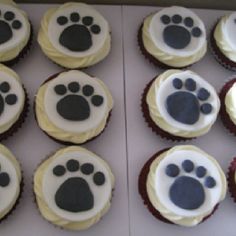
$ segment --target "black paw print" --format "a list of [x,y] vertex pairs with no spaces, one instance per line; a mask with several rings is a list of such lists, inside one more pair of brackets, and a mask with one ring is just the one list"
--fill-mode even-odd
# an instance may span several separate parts
[[5,13],[0,10],[0,45],[10,40],[13,36],[13,30],[17,30],[21,29],[22,25],[22,24],[19,20],[15,19],[15,13],[11,11],[6,11]]
[[[210,92],[204,88],[199,88],[197,91],[197,85],[195,81],[191,78],[185,80],[184,85],[181,79],[175,78],[172,83],[174,88],[177,90],[181,90],[173,93],[168,96],[166,100],[166,107],[168,112],[171,117],[181,123],[191,125],[196,123],[199,119],[201,113],[204,115],[210,114],[212,111],[212,105],[209,103],[201,103],[207,101],[210,96]],[[184,86],[187,91],[183,91],[183,86]]]
[[[71,177],[64,181],[59,187],[55,195],[55,202],[58,207],[62,209],[67,211],[76,213],[91,210],[94,206],[94,196],[89,184],[86,180],[88,177],[93,179],[93,184],[99,187],[100,186],[104,185],[105,181],[106,181],[105,176],[102,172],[95,172],[93,164],[89,163],[85,163],[80,166],[80,164],[77,160],[71,159],[67,161],[65,168],[63,165],[58,165],[53,168],[53,174],[57,177],[61,177],[65,175],[67,171],[75,173],[75,177]],[[85,177],[76,177],[76,174],[80,171]]]
[[[72,51],[77,52],[82,52],[87,50],[91,47],[93,43],[92,38],[92,34],[99,34],[101,30],[100,26],[96,24],[94,24],[94,19],[90,16],[86,16],[81,19],[81,18],[79,14],[80,13],[74,12],[70,14],[70,18],[69,19],[65,16],[59,16],[57,19],[57,23],[62,26],[65,27],[61,34],[60,33],[59,41],[61,45]],[[72,24],[69,23],[70,20]],[[66,25],[71,24],[68,26]]]
[[[104,100],[102,96],[98,95],[94,95],[94,88],[90,85],[86,85],[81,88],[80,89],[80,84],[77,82],[70,82],[66,88],[66,86],[62,84],[56,85],[54,89],[56,94],[57,94],[64,97],[58,101],[57,106],[57,112],[65,119],[72,121],[83,121],[89,118],[90,117],[91,109],[88,100],[89,99],[92,105],[98,107],[102,105]],[[67,91],[67,89],[73,94],[66,95]],[[80,95],[77,93],[81,92],[82,94]]]
[[176,14],[171,17],[171,18],[167,15],[165,15],[161,16],[161,22],[166,25],[169,25],[167,26],[166,26],[163,32],[163,37],[166,44],[171,47],[175,49],[182,49],[188,46],[191,40],[192,36],[197,38],[201,36],[202,34],[202,30],[198,27],[194,27],[194,21],[191,17],[187,17],[183,19],[180,15]]
[[11,93],[9,93],[11,88],[8,82],[2,82],[0,85],[0,117],[3,112],[4,112],[5,104],[9,105],[13,105],[16,104],[17,100],[17,96],[15,94]]
[[207,175],[207,169],[203,166],[199,166],[195,168],[194,163],[190,160],[186,160],[182,162],[182,171],[189,174],[193,174],[193,177],[186,175],[180,173],[180,169],[177,165],[173,164],[168,164],[165,171],[167,176],[174,178],[174,181],[170,187],[169,192],[169,196],[172,202],[177,206],[183,209],[190,210],[198,209],[204,203],[205,199],[205,189],[213,189],[216,185],[216,180],[212,177]]

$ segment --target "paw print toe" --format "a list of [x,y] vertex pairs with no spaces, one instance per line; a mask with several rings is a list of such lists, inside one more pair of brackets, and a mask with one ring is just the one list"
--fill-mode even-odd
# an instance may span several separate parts
[[5,100],[6,104],[11,105],[12,105],[16,104],[17,100],[17,96],[14,94],[10,94],[6,96]]
[[105,182],[105,177],[103,173],[102,172],[98,172],[96,173],[95,173],[93,177],[94,183],[98,186],[100,186],[104,184]]
[[200,108],[200,109],[203,114],[207,114],[206,115],[211,113],[212,109],[212,105],[208,103],[204,103],[206,104],[202,104]]
[[59,37],[59,41],[61,45],[71,51],[76,52],[82,52],[86,51],[92,47],[93,43],[93,34],[99,34],[101,30],[100,26],[96,24],[94,24],[94,18],[90,16],[85,16],[81,18],[79,13],[77,12],[72,12],[69,17],[63,16],[58,16],[57,21],[58,25],[65,27],[62,31]]
[[185,160],[182,164],[182,168],[183,168],[185,172],[190,173],[192,170],[193,172],[194,166],[193,162],[189,160]]
[[64,175],[66,171],[65,167],[61,165],[58,165],[53,168],[53,173],[54,175],[60,177],[58,176],[63,176]]
[[178,79],[180,78],[175,78],[173,81],[173,87],[177,89],[181,89],[183,85],[182,80]]
[[202,34],[202,30],[198,27],[194,27],[194,20],[190,17],[183,18],[180,14],[176,14],[171,17],[171,18],[167,15],[165,15],[161,16],[161,22],[166,26],[163,31],[163,38],[165,43],[172,48],[177,49],[183,49],[187,47],[190,43],[192,37],[199,38]]
[[161,22],[164,24],[169,24],[170,22],[171,21],[169,16],[168,15],[164,15],[162,16],[161,17]]
[[3,172],[1,173],[0,174],[0,186],[3,187],[7,187],[9,185],[10,181],[10,176],[7,174],[9,173]]
[[61,16],[57,18],[57,23],[62,26],[68,23],[68,21],[67,17],[63,16]]
[[80,16],[77,12],[73,12],[72,14],[71,12],[70,19],[72,22],[78,22],[80,20]]
[[208,176],[205,180],[205,186],[208,188],[212,188],[216,186],[216,182],[214,178],[210,176]]
[[178,24],[182,22],[182,17],[180,15],[176,14],[177,15],[173,15],[172,18],[172,22],[176,24]]
[[69,160],[66,164],[66,166],[68,171],[73,172],[78,171],[80,166],[78,161],[73,159]]
[[201,166],[200,166],[196,168],[196,174],[198,178],[201,178],[205,176],[207,171],[205,167]]
[[[199,166],[195,167],[194,163],[190,160],[184,160],[182,163],[182,172],[177,165],[173,164],[167,165],[166,170],[171,166],[175,166],[175,170],[178,169],[178,172],[175,172],[174,176],[170,175],[166,172],[167,176],[174,178],[174,182],[171,185],[169,189],[169,196],[171,201],[177,206],[182,209],[189,210],[194,210],[200,208],[204,203],[206,198],[205,195],[206,194],[205,190],[206,188],[210,189],[216,187],[216,182],[214,178],[210,176],[205,177],[206,176],[207,170],[204,166]],[[204,176],[204,180],[202,182],[201,180]]]
[[173,87],[176,91],[168,96],[166,100],[166,107],[167,111],[172,118],[181,123],[189,125],[195,124],[199,119],[201,115],[206,115],[211,113],[213,109],[212,105],[209,103],[201,103],[209,99],[211,95],[209,91],[204,88],[197,89],[198,86],[195,80],[191,78],[187,78],[184,82],[178,78],[174,78],[172,82]]
[[197,27],[196,27],[192,29],[192,35],[195,37],[200,37],[202,33],[201,29]]
[[[67,87],[64,85],[60,84],[55,86],[54,90],[56,94],[60,96],[65,96],[59,100],[56,106],[57,111],[60,116],[67,120],[74,121],[82,121],[86,120],[90,117],[91,109],[91,104],[95,106],[96,107],[101,106],[103,102],[103,97],[99,95],[94,95],[94,90],[93,86],[89,85],[85,85],[81,88],[80,84],[77,82],[70,82]],[[73,94],[67,94],[68,92]]]
[[193,79],[189,78],[187,80],[186,78],[185,85],[186,89],[190,91],[195,91],[196,89],[196,83]]
[[180,171],[178,166],[174,164],[169,164],[166,168],[166,175],[168,175],[170,177],[174,177],[178,176]]
[[102,172],[98,171],[99,172],[94,173],[94,168],[93,164],[89,163],[85,163],[80,166],[78,160],[71,159],[66,162],[66,167],[59,165],[53,168],[53,174],[57,177],[61,177],[66,174],[67,171],[72,173],[75,175],[67,179],[61,184],[56,192],[55,197],[55,203],[59,208],[67,211],[76,213],[81,212],[87,211],[93,208],[94,204],[94,196],[92,191],[90,187],[91,183],[86,180],[87,179],[79,174],[80,170],[83,175],[91,178],[92,176],[93,184],[97,186],[102,186],[105,182],[105,176]]
[[103,104],[103,97],[99,95],[95,95],[91,98],[93,99],[91,100],[93,105],[98,107],[99,106]]

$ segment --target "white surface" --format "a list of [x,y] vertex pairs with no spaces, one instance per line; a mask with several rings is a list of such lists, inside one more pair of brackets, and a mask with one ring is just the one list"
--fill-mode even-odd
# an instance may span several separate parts
[[[144,121],[140,107],[140,101],[142,92],[147,83],[155,76],[163,71],[156,67],[147,61],[139,50],[137,43],[137,35],[138,29],[143,20],[143,18],[159,8],[153,7],[138,7],[128,6],[123,8],[124,36],[125,79],[126,95],[128,154],[129,189],[130,217],[130,230],[132,236],[156,235],[165,236],[190,236],[209,235],[220,236],[224,235],[231,236],[235,236],[236,205],[228,195],[225,200],[213,216],[205,222],[193,228],[188,228],[166,224],[155,219],[143,204],[141,198],[138,193],[138,187],[137,185],[139,172],[144,164],[154,153],[163,148],[175,145],[175,143],[165,140],[154,134]],[[236,138],[231,136],[218,119],[216,123],[208,134],[195,140],[184,143],[197,145],[218,160],[225,172],[226,172],[229,164],[232,158],[236,154],[235,145]],[[191,70],[195,71],[201,76],[209,81],[218,91],[226,81],[233,73],[225,69],[217,63],[208,50],[207,55],[198,63],[191,67]],[[194,10],[206,24],[207,32],[209,35],[210,30],[218,18],[227,12],[226,11],[206,10]]]
[[[29,93],[31,107],[29,115],[21,130],[12,137],[2,143],[7,145],[21,162],[24,174],[25,184],[24,192],[20,203],[14,212],[6,221],[1,224],[0,231],[0,235],[32,235],[36,236],[49,235],[79,235],[83,236],[114,235],[112,236],[128,235],[128,203],[127,190],[126,159],[124,102],[122,44],[121,21],[121,7],[117,6],[98,6],[97,9],[107,18],[111,25],[113,38],[111,54],[102,62],[90,69],[85,71],[96,76],[104,81],[110,89],[114,99],[115,105],[109,125],[103,134],[95,140],[84,146],[105,159],[110,165],[116,177],[116,184],[112,206],[110,210],[97,225],[86,231],[82,232],[71,232],[57,228],[50,224],[41,217],[34,202],[32,191],[32,179],[33,173],[37,165],[49,154],[57,150],[60,146],[46,136],[37,126],[34,118],[32,106],[34,95],[42,82],[51,75],[63,70],[51,62],[44,56],[34,38],[34,43],[32,49],[26,57],[13,68],[21,77]],[[34,26],[36,36],[38,30],[41,17],[49,5],[23,5],[23,9],[27,11]]]

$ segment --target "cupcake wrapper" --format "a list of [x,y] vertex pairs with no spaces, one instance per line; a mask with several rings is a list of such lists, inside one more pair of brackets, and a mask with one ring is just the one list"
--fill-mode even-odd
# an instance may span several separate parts
[[221,102],[220,115],[222,122],[224,125],[230,132],[231,133],[236,136],[236,126],[232,121],[226,110],[225,101],[225,97],[230,88],[231,88],[236,81],[236,78],[235,78],[225,83],[225,84],[221,90],[219,96]]
[[25,88],[23,87],[25,94],[25,100],[24,107],[17,121],[7,130],[4,133],[0,134],[0,142],[7,139],[9,137],[13,136],[14,133],[18,131],[19,128],[21,128],[28,114],[29,108],[29,100],[28,95]]
[[32,45],[33,37],[34,34],[33,29],[32,23],[30,21],[30,26],[31,30],[29,39],[26,45],[22,50],[17,57],[12,59],[12,60],[0,62],[3,64],[9,67],[11,67],[18,63],[20,60],[24,58],[29,51]]
[[186,138],[178,136],[173,135],[165,131],[158,126],[157,125],[152,119],[149,112],[148,106],[146,102],[146,97],[150,87],[151,87],[152,83],[153,83],[155,79],[156,78],[152,79],[150,83],[149,82],[144,90],[141,101],[141,107],[143,115],[143,116],[145,120],[148,125],[152,130],[154,132],[158,135],[168,140],[175,141],[184,141],[193,139],[195,138]]
[[235,203],[236,201],[236,184],[235,179],[236,163],[236,156],[231,163],[228,169],[227,177],[228,183],[229,192]]
[[[138,182],[138,186],[139,192],[143,200],[144,204],[152,214],[154,217],[163,222],[170,224],[175,224],[161,215],[161,213],[154,207],[149,199],[146,186],[147,179],[151,164],[157,158],[164,152],[170,149],[171,148],[167,148],[160,151],[155,154],[146,162],[141,171],[139,177]],[[218,208],[219,204],[217,204],[209,215],[206,216],[200,223],[204,222],[206,220],[212,216]],[[236,187],[235,189],[235,194],[236,192]],[[236,169],[236,165],[235,163],[235,167]]]
[[223,66],[225,68],[232,71],[236,71],[236,63],[232,61],[223,54],[218,47],[215,40],[214,36],[214,32],[217,24],[219,20],[218,20],[216,24],[214,26],[210,34],[210,43],[209,45],[212,53],[217,62]]
[[141,26],[139,28],[137,38],[139,47],[141,52],[148,61],[149,59],[149,62],[160,68],[165,70],[170,69],[186,69],[193,65],[194,64],[191,64],[187,66],[180,67],[176,67],[170,66],[160,61],[149,53],[145,48],[144,44],[143,43],[142,36],[142,32],[143,24],[141,24]]

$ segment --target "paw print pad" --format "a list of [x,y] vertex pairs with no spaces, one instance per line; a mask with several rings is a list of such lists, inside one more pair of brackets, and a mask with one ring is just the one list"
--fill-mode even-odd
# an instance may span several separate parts
[[202,166],[195,166],[191,160],[186,159],[181,163],[181,167],[175,164],[169,164],[166,166],[165,173],[167,176],[173,179],[173,183],[171,185],[169,189],[169,196],[171,201],[177,206],[182,209],[189,210],[194,210],[200,208],[204,204],[206,197],[204,192],[209,191],[217,186],[217,182],[213,177],[209,175],[206,167]]
[[175,91],[169,95],[166,99],[166,108],[169,115],[175,120],[181,123],[188,125],[192,125],[198,122],[201,116],[207,116],[213,112],[213,107],[210,102],[207,101],[211,98],[211,93],[206,89],[202,87],[199,87],[194,79],[190,78],[183,80],[179,78],[173,78],[172,85]]
[[[67,161],[65,166],[61,165],[58,165],[53,168],[53,175],[58,178],[60,178],[67,174],[68,171],[74,174],[74,176],[67,179],[61,184],[56,192],[55,197],[55,203],[59,208],[67,211],[76,213],[91,210],[94,206],[94,197],[91,184],[100,188],[105,184],[106,180],[105,175],[100,171],[95,169],[94,165],[88,162],[81,164],[78,160],[71,159]],[[82,172],[82,176],[76,176],[78,172]],[[90,181],[87,180],[89,177]]]
[[1,31],[0,38],[0,45],[5,43],[12,39],[14,30],[15,31],[19,31],[22,27],[22,22],[16,18],[16,16],[14,12],[12,11],[5,11],[7,12],[0,11],[0,33]]
[[87,16],[81,17],[79,13],[77,12],[72,12],[69,17],[65,16],[59,16],[57,19],[57,24],[64,28],[61,34],[60,33],[59,41],[61,45],[70,50],[74,52],[82,52],[87,50],[92,46],[93,42],[93,37],[91,36],[99,34],[101,30],[100,26],[97,24],[92,16]]
[[91,110],[91,106],[98,107],[102,106],[104,100],[103,96],[100,95],[95,93],[94,87],[91,85],[85,84],[87,85],[82,86],[77,82],[70,82],[67,87],[63,84],[59,84],[54,87],[54,90],[57,95],[62,97],[57,103],[56,108],[59,115],[65,119],[71,121],[82,121],[87,120],[90,116]]
[[11,87],[9,83],[5,81],[0,84],[0,116],[2,115],[5,109],[6,105],[12,106],[16,104],[18,98],[16,94],[12,93],[11,92]]
[[202,30],[198,27],[194,25],[194,19],[190,17],[187,17],[183,18],[180,14],[176,14],[172,16],[171,17],[167,15],[162,15],[160,19],[161,19],[162,24],[166,25],[163,31],[163,38],[165,43],[170,47],[176,49],[183,49],[189,45],[192,37],[199,38],[202,34]]

